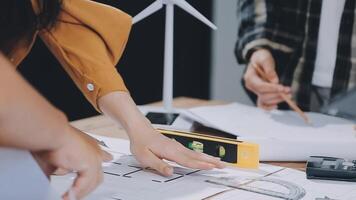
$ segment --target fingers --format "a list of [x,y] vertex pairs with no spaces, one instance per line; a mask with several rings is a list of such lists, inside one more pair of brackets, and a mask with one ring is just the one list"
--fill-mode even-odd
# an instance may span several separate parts
[[173,167],[161,159],[165,159],[176,162],[178,164],[190,168],[207,170],[215,168],[225,168],[225,163],[221,162],[219,158],[215,158],[211,156],[205,154],[192,151],[186,148],[182,145],[176,141],[170,139],[160,134],[155,133],[153,136],[157,136],[155,137],[153,145],[142,147],[141,143],[138,147],[136,143],[132,143],[131,147],[132,152],[136,157],[139,162],[145,167],[149,167],[154,169],[164,176],[171,176],[173,173]]
[[181,154],[175,154],[171,159],[178,163],[178,164],[189,168],[196,169],[209,170],[215,168],[215,165],[208,162],[206,162],[199,160],[193,158],[183,153]]
[[[275,70],[275,66],[274,60],[269,52],[264,50],[260,55],[254,55],[251,59],[251,63],[254,63],[249,65],[244,77],[245,82],[248,89],[256,94],[258,97],[257,103],[258,107],[268,110],[276,109],[278,104],[284,101],[284,100],[279,93],[284,93],[290,96],[291,88],[278,84],[279,80],[277,74]],[[263,68],[264,71],[268,77],[268,80],[263,79],[257,72],[254,65],[257,65]]]
[[85,170],[87,171],[79,172],[77,177],[74,182],[73,185],[70,190],[65,193],[64,196],[65,199],[70,199],[70,192],[73,192],[76,198],[79,199],[83,198],[85,196],[95,189],[102,181],[103,180],[103,176],[100,169],[100,173],[96,173],[95,174],[96,170]]
[[[279,79],[275,69],[275,62],[273,57],[271,53],[267,50],[263,49],[258,49],[260,50],[255,51],[251,57],[250,62],[245,73],[244,78],[247,88],[257,94],[268,93],[287,92],[289,89],[279,84]],[[268,80],[265,80],[261,77],[260,77],[255,68],[255,66],[261,67],[268,78]]]
[[103,162],[109,162],[113,160],[113,156],[108,152],[104,150],[101,151],[102,154],[102,158]]
[[72,189],[70,188],[66,194],[62,196],[64,197],[62,197],[63,199],[64,200],[77,200],[77,199]]
[[73,171],[67,169],[61,168],[57,168],[54,172],[53,174],[55,175],[62,176],[60,175],[65,175]]
[[97,150],[100,151],[102,157],[102,161],[104,162],[108,162],[112,160],[113,160],[113,156],[108,152],[104,150],[103,150],[100,148],[97,140],[91,136],[85,133],[78,130],[80,134],[79,135],[82,139],[86,140],[89,144],[91,144],[96,147]]
[[269,81],[274,84],[278,84],[279,83],[279,79],[275,69],[275,66],[274,59],[270,58],[272,59],[268,59],[265,61],[263,61],[259,63],[256,63],[261,66],[263,70],[266,74],[268,78]]
[[246,87],[250,90],[257,94],[266,93],[276,93],[285,91],[283,86],[279,84],[275,84],[269,83],[263,80],[256,74],[246,81]]
[[[259,100],[265,104],[273,105],[274,104],[276,105],[284,101],[283,97],[282,97],[281,93],[266,93],[258,96]],[[282,93],[285,94],[289,98],[290,98],[293,96],[289,93]]]
[[274,59],[272,55],[269,50],[263,49],[259,49],[254,52],[251,57],[251,63],[253,63],[257,65],[263,69],[267,76],[269,81],[271,81],[271,83],[277,84],[279,83],[279,79],[275,69],[275,63]]
[[258,107],[263,109],[269,111],[277,109],[277,104],[266,104],[260,101],[262,100],[258,99],[257,101],[257,105]]
[[154,169],[164,176],[171,176],[173,173],[173,168],[168,164],[159,158],[150,151],[149,150],[145,150],[145,152],[139,154],[138,158],[145,167],[149,167]]
[[[281,93],[266,93],[258,95],[257,106],[266,110],[271,110],[276,109],[278,104],[283,102],[286,101],[282,98]],[[286,94],[288,98],[292,98],[292,95],[289,93],[283,93]]]
[[[193,151],[184,147],[183,146],[184,150],[184,154],[186,154],[191,160],[195,162],[195,161],[199,162],[200,166],[202,163],[206,163],[210,165],[208,166],[214,168],[219,168],[221,169],[225,167],[225,163],[220,160],[220,158],[214,157],[206,154]],[[200,167],[196,167],[194,168],[198,168]]]
[[270,83],[264,80],[259,76],[254,68],[250,67],[249,67],[244,76],[245,83],[247,88],[257,94],[262,93],[283,92],[285,89],[282,85],[273,83]]
[[48,178],[49,178],[52,173],[56,170],[56,167],[52,165],[48,162],[47,161],[44,156],[46,152],[31,152],[31,153],[36,161],[37,161],[38,165],[40,166],[42,170]]
[[[80,199],[82,198],[91,191],[95,188],[96,184],[95,185],[96,180],[96,176],[94,174],[90,174],[87,172],[80,172],[74,182],[72,188],[73,193],[75,194],[76,198]],[[67,195],[69,195],[69,191],[68,190]]]
[[167,150],[165,156],[164,154],[164,158],[174,161],[183,166],[196,169],[200,169],[207,170],[215,168],[222,168],[226,165],[217,158],[201,153],[195,152],[189,149],[188,149],[179,143],[175,141],[171,140],[169,145],[170,149]]

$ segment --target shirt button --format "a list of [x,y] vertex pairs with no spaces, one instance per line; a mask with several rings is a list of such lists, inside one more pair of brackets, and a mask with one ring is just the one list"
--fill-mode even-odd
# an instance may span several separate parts
[[90,84],[87,84],[87,89],[90,91],[94,91],[94,85],[92,83],[88,83]]

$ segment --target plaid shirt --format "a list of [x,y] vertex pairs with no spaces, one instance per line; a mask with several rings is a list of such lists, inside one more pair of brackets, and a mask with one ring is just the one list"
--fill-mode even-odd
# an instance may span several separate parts
[[[276,62],[276,69],[282,84],[292,86],[298,105],[306,111],[310,110],[310,99],[312,88],[312,81],[316,56],[322,0],[238,0],[238,16],[239,24],[238,39],[235,51],[236,56],[239,63],[247,63],[250,56],[256,48],[266,48],[270,50]],[[356,82],[356,29],[355,0],[346,0],[344,9],[341,20],[337,51],[336,65],[331,90],[331,98],[339,93],[350,89],[354,87]]]

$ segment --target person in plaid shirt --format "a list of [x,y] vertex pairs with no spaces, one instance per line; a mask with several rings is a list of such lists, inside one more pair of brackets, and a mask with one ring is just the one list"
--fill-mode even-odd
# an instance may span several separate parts
[[[281,92],[294,97],[301,108],[306,111],[317,111],[332,98],[336,95],[355,87],[356,79],[356,19],[355,12],[356,4],[354,0],[300,0],[296,1],[276,0],[238,0],[238,18],[239,22],[238,39],[235,50],[236,57],[239,63],[248,63],[243,79],[243,83],[252,99],[256,100],[258,106],[268,110],[278,107],[282,109],[287,108],[280,96]],[[262,80],[257,74],[251,63],[258,65],[264,69],[272,83],[268,83]]]

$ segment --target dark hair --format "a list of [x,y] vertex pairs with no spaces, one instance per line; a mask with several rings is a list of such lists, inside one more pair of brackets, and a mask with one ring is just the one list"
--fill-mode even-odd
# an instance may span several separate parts
[[9,51],[13,42],[34,32],[35,30],[47,28],[54,26],[61,8],[61,0],[37,0],[41,7],[41,11],[37,16],[34,11],[30,0],[0,0],[0,49],[4,51],[4,52]]

